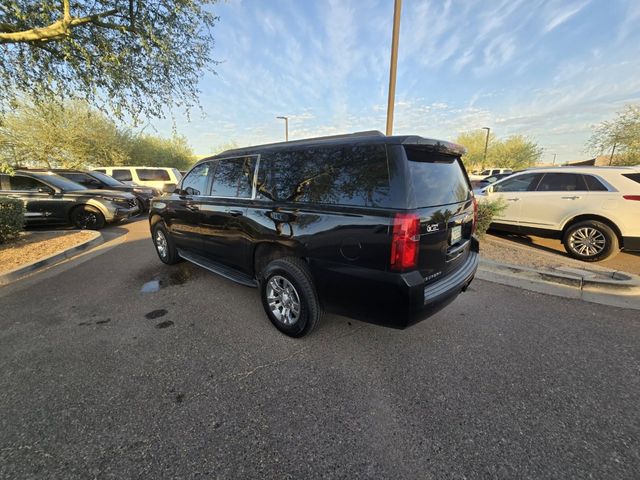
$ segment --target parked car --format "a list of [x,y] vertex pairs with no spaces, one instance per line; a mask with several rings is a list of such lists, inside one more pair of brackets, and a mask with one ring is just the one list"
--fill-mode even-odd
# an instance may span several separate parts
[[490,228],[518,233],[561,239],[568,254],[577,259],[587,261],[600,261],[613,256],[622,248],[629,250],[640,250],[640,167],[555,167],[530,170],[514,174],[486,188],[486,198],[504,198],[507,208],[493,220]]
[[470,175],[469,176],[470,181],[473,182],[479,181],[485,179],[485,178],[493,175],[508,174],[513,173],[513,170],[509,168],[490,168],[484,170],[480,172],[475,172]]
[[454,299],[473,280],[478,264],[478,242],[474,236],[477,207],[460,157],[465,149],[455,144],[412,136],[385,136],[378,132],[363,133],[296,141],[230,150],[198,162],[181,181],[175,192],[153,200],[150,215],[152,238],[161,261],[170,265],[182,258],[241,284],[258,287],[267,316],[280,331],[295,337],[306,335],[316,326],[323,310],[400,328],[424,319]]
[[128,192],[136,197],[136,202],[140,212],[143,213],[149,210],[151,198],[161,195],[161,190],[145,186],[125,184],[103,173],[96,171],[88,171],[65,169],[52,169],[51,171],[57,174],[82,185],[90,189],[105,189]]
[[90,190],[79,184],[51,172],[24,170],[18,170],[14,175],[0,174],[0,195],[22,199],[25,204],[25,220],[27,225],[73,225],[81,229],[100,229],[107,223],[121,220],[138,213],[135,197],[129,193],[106,190]]
[[511,173],[503,173],[501,174],[495,174],[478,181],[472,182],[473,190],[474,188],[474,193],[482,193],[485,188],[501,179],[505,178],[513,174]]
[[175,168],[159,167],[122,166],[116,167],[106,167],[94,168],[93,171],[100,172],[110,176],[123,183],[133,185],[140,185],[154,188],[161,191],[168,187],[175,187],[182,177],[179,171]]

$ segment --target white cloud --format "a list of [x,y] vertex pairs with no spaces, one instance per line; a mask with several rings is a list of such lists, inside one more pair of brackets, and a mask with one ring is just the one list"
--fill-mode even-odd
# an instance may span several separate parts
[[564,0],[562,0],[559,5],[553,5],[546,15],[545,24],[543,28],[543,33],[548,33],[565,23],[575,15],[584,9],[589,4],[591,0],[583,0],[581,1],[568,3]]

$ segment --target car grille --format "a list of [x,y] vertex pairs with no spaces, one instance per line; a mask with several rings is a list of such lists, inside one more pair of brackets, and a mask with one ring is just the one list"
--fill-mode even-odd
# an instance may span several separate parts
[[134,208],[136,205],[136,200],[134,199],[129,199],[128,198],[127,203],[129,207],[130,208]]

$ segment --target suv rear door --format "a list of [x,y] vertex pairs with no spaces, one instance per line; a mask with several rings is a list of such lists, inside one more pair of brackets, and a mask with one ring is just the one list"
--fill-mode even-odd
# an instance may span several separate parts
[[473,195],[462,162],[458,156],[433,152],[418,146],[404,146],[408,168],[409,205],[416,207],[409,215],[416,214],[419,218],[419,236],[418,267],[426,282],[436,281],[459,267],[467,257],[470,247],[474,216]]

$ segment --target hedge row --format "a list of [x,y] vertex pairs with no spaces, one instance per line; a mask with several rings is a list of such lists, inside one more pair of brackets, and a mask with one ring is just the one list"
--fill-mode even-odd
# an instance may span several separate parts
[[24,205],[22,200],[12,198],[0,197],[0,244],[8,241],[15,237],[22,230],[24,223]]

